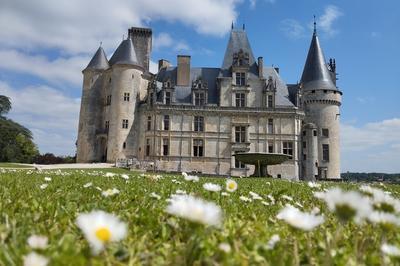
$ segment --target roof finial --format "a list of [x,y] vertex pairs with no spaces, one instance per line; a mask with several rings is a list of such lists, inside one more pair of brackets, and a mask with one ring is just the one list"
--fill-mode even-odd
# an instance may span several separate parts
[[234,22],[232,21],[231,28],[233,31],[234,26]]
[[125,35],[123,33],[123,37],[122,39],[124,42],[125,38]]
[[316,17],[314,14],[314,30],[313,34],[316,35]]
[[100,48],[102,45],[102,41],[100,41]]

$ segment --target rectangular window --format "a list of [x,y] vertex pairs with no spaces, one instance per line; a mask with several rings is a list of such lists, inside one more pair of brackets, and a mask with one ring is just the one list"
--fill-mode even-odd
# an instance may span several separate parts
[[195,116],[194,119],[194,131],[199,132],[203,132],[204,130],[204,117],[200,116]]
[[146,156],[150,156],[150,139],[146,139]]
[[305,162],[306,158],[306,154],[303,154],[303,159]]
[[152,118],[153,117],[149,116],[147,118],[147,131],[150,131],[152,127]]
[[246,127],[244,126],[236,126],[235,129],[235,142],[238,143],[245,143],[246,141]]
[[194,101],[196,106],[201,106],[205,104],[205,93],[203,92],[195,92],[194,97],[195,95],[195,97]]
[[322,131],[322,136],[325,137],[329,137],[329,129],[325,128],[323,128]]
[[123,145],[123,149],[126,149],[126,142],[124,142]]
[[[243,169],[247,166],[245,164],[240,161],[236,159],[236,156],[235,158],[235,168]],[[244,151],[239,151],[241,152],[234,152],[237,153],[241,153]]]
[[105,121],[105,130],[108,134],[109,128],[109,121]]
[[170,128],[170,119],[169,115],[165,115],[164,118],[164,130],[169,130]]
[[128,127],[128,120],[127,119],[123,119],[122,122],[122,128],[127,129]]
[[111,95],[107,95],[106,100],[106,105],[111,105]]
[[323,161],[329,161],[329,145],[327,144],[322,144],[322,149]]
[[130,93],[124,93],[124,101],[130,101]]
[[315,130],[313,130],[313,136],[317,136],[317,131]]
[[237,72],[236,75],[236,85],[240,86],[244,86],[247,84],[245,83],[246,77],[245,79],[246,73],[242,72]]
[[193,142],[193,156],[196,157],[203,157],[204,155],[204,147],[203,140],[201,139],[194,139]]
[[169,140],[168,138],[164,138],[163,141],[163,155],[165,156],[169,155]]
[[283,142],[283,147],[282,151],[284,155],[285,154],[292,156],[293,154],[293,142]]
[[306,142],[304,140],[303,144],[302,148],[303,147],[304,150],[306,147]]
[[268,147],[268,153],[274,153],[274,149],[273,144],[269,144]]
[[273,96],[272,95],[268,95],[267,98],[267,107],[272,108],[273,106]]
[[246,103],[245,98],[246,97],[245,93],[237,93],[235,94],[236,100],[236,107],[245,107],[245,101]]
[[273,119],[268,119],[268,132],[269,134],[273,134],[274,132],[274,126]]
[[170,105],[171,103],[171,92],[166,92],[165,95],[165,103],[166,105]]

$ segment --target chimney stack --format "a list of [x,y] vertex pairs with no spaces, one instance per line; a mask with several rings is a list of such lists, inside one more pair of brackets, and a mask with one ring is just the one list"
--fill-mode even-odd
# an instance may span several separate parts
[[149,71],[150,61],[152,46],[152,30],[148,28],[144,28],[132,27],[128,29],[128,38],[132,39],[139,64],[144,67],[145,71]]
[[158,61],[158,70],[161,70],[162,68],[166,68],[170,66],[170,62],[168,60],[162,59]]
[[177,85],[180,86],[189,86],[190,82],[190,63],[191,57],[187,55],[178,55],[177,58]]
[[263,78],[263,63],[264,65],[263,61],[263,57],[258,57],[258,70],[259,78]]

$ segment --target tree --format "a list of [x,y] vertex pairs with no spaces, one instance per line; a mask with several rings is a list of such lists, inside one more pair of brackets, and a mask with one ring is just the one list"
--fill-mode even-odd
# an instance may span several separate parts
[[7,113],[11,110],[11,102],[9,97],[2,95],[0,95],[0,116],[1,116]]

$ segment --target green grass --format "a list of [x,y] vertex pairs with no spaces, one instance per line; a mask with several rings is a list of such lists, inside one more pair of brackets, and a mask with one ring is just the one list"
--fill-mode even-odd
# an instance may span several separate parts
[[[382,228],[369,224],[359,226],[353,223],[341,225],[333,214],[328,211],[325,204],[313,197],[313,189],[309,188],[306,183],[267,179],[235,179],[239,186],[238,190],[227,197],[214,192],[205,191],[201,186],[206,182],[213,182],[224,186],[225,178],[200,178],[199,183],[185,182],[181,176],[166,176],[159,181],[130,172],[129,184],[119,176],[113,177],[104,177],[105,171],[93,170],[56,170],[39,172],[23,170],[0,170],[0,265],[22,265],[22,258],[31,251],[25,240],[32,234],[41,234],[49,237],[49,245],[46,250],[39,252],[49,258],[51,265],[226,265],[293,265],[296,254],[293,246],[298,245],[298,256],[301,264],[316,265],[379,265],[382,261],[380,247],[383,235],[388,243],[400,246],[400,235],[396,229],[392,232],[384,232]],[[98,209],[115,214],[128,224],[128,237],[122,241],[111,245],[98,256],[91,255],[89,244],[74,223],[79,212],[86,212]],[[178,188],[221,206],[224,214],[224,222],[222,228],[210,228],[169,215],[164,210],[168,203],[166,201]],[[326,219],[324,223],[311,232],[302,232],[292,229],[282,221],[276,219],[277,212],[287,203],[295,204],[296,201],[302,204],[304,211],[310,211],[315,207],[319,207]],[[260,201],[246,202],[238,200],[241,195],[249,197],[249,190],[258,193],[267,201],[266,195],[271,194],[277,199],[275,205],[265,206]],[[121,191],[118,195],[106,198],[95,187],[104,189],[117,188]],[[278,234],[282,240],[271,250],[267,250],[266,245],[273,234]],[[324,188],[335,186],[341,186],[346,189],[356,189],[356,184],[322,183]],[[229,253],[225,253],[218,248],[220,243],[228,243],[233,250]],[[392,185],[385,188],[397,196],[400,191],[400,186]],[[44,176],[52,177],[47,188],[43,190],[38,187],[45,182]],[[155,192],[163,198],[159,200],[149,197],[151,192]],[[294,203],[280,197],[284,194],[293,197]],[[86,182],[92,182],[93,186],[89,188],[82,188]],[[172,177],[178,179],[182,184],[171,183]],[[392,258],[387,264],[400,263]]]
[[17,163],[3,163],[5,162],[1,163],[0,161],[0,168],[33,168],[32,166],[24,165]]

